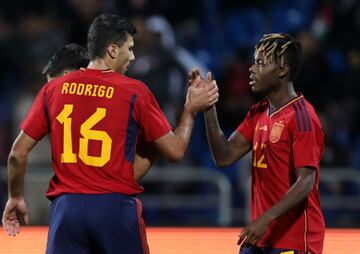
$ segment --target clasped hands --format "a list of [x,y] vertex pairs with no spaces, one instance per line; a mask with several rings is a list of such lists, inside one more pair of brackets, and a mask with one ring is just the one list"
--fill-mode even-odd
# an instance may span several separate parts
[[188,83],[189,85],[185,104],[185,108],[191,112],[196,114],[198,111],[202,111],[207,110],[217,103],[219,97],[218,88],[215,80],[212,80],[211,72],[208,72],[207,77],[207,81],[202,77],[198,68],[194,68],[188,75]]

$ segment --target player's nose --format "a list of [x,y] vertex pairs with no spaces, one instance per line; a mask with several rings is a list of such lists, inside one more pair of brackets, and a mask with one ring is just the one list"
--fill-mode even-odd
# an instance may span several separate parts
[[255,72],[254,69],[255,64],[253,64],[249,67],[249,71],[251,74]]
[[130,59],[128,60],[133,61],[135,60],[135,56],[134,52],[131,52]]

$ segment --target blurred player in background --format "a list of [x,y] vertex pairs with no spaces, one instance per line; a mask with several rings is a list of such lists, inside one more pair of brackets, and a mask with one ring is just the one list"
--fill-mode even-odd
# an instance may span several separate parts
[[124,76],[130,61],[134,60],[133,45],[133,37],[136,33],[135,27],[125,19],[115,15],[99,15],[91,24],[88,34],[88,47],[90,62],[87,69],[81,69],[50,81],[40,90],[28,115],[21,125],[22,130],[13,145],[8,162],[8,174],[9,196],[3,215],[3,226],[9,235],[14,236],[19,232],[21,219],[28,223],[29,219],[23,193],[23,188],[27,157],[31,150],[42,137],[49,133],[51,137],[53,165],[55,174],[50,182],[47,197],[52,200],[48,241],[46,253],[123,253],[127,254],[149,253],[145,231],[145,226],[141,216],[141,202],[133,196],[142,192],[143,188],[135,180],[133,166],[137,140],[140,133],[147,142],[153,142],[163,156],[172,161],[181,161],[189,142],[196,113],[215,104],[218,98],[217,86],[213,83],[209,86],[197,86],[202,80],[197,78],[194,86],[188,89],[183,113],[178,125],[173,132],[150,90],[142,82]]
[[[251,223],[243,229],[239,236],[240,254],[271,253],[271,254],[322,253],[325,230],[325,224],[321,209],[318,190],[319,178],[319,165],[324,149],[324,134],[319,120],[312,105],[307,101],[301,93],[296,93],[293,84],[300,70],[302,61],[302,50],[299,42],[287,34],[267,34],[257,43],[255,51],[255,62],[250,68],[250,85],[254,93],[260,93],[266,97],[251,108],[246,117],[233,134],[227,139],[224,135],[219,125],[215,106],[205,112],[205,118],[208,140],[214,160],[219,167],[227,166],[235,162],[252,150],[251,219]],[[199,71],[195,69],[189,76],[190,83],[199,75]],[[208,82],[212,82],[210,73],[208,73]]]
[[54,54],[49,60],[47,64],[44,68],[42,73],[46,76],[48,82],[55,78],[63,76],[71,72],[80,68],[85,68],[89,63],[89,56],[87,50],[82,46],[75,43],[71,43],[66,45],[58,50]]

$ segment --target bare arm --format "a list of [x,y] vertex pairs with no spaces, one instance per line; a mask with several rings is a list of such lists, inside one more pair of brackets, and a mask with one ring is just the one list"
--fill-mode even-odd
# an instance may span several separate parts
[[14,236],[20,232],[20,221],[22,218],[27,225],[28,223],[28,213],[23,194],[24,184],[24,180],[26,169],[28,155],[37,142],[37,141],[33,139],[22,131],[21,131],[14,143],[8,158],[8,191],[9,197],[4,211],[2,220],[3,226],[9,235]]
[[203,81],[199,78],[194,81],[195,86],[188,88],[184,109],[178,125],[176,128],[153,142],[152,144],[141,142],[139,147],[137,148],[137,152],[134,163],[135,177],[138,180],[142,178],[150,169],[153,164],[161,154],[167,159],[174,162],[181,160],[189,143],[194,124],[194,119],[198,111],[208,108],[216,103],[218,99],[218,90],[216,84],[202,85],[203,86],[198,85]]
[[244,137],[236,131],[233,132],[231,136],[227,140],[220,127],[217,116],[216,108],[214,105],[212,108],[205,112],[205,123],[206,127],[207,137],[212,154],[213,158],[215,162],[218,167],[224,167],[230,165],[239,159],[251,150],[250,144],[245,137]]
[[152,166],[155,161],[156,160],[152,160],[147,157],[141,157],[140,155],[136,154],[135,153],[134,167],[134,171],[135,179],[138,181],[142,179],[148,172]]
[[[188,88],[188,92],[184,109],[178,125],[174,130],[161,137],[154,142],[157,147],[163,156],[167,159],[174,162],[181,160],[189,143],[193,128],[194,124],[194,119],[198,111],[206,109],[213,105],[217,102],[219,96],[218,91],[216,84],[212,84],[205,86],[193,86]],[[202,82],[199,77],[195,82]]]
[[154,163],[155,163],[159,156],[159,153],[153,143],[149,143],[145,141],[142,141],[138,144],[137,149],[134,161],[134,171],[135,179],[138,181],[144,177],[148,172]]
[[153,143],[144,143],[139,145],[136,152],[134,162],[134,171],[135,179],[138,181],[144,177],[159,157],[160,153],[157,148],[163,149],[162,154],[167,158],[175,162],[181,159],[189,142],[194,123],[193,117],[190,115],[188,115],[184,112],[178,127],[172,132],[167,133],[167,134],[157,140]]
[[308,168],[299,168],[296,172],[297,176],[297,180],[285,194],[278,203],[277,203],[268,210],[261,216],[256,220],[246,227],[243,230],[240,234],[240,238],[238,244],[243,242],[243,246],[247,246],[256,244],[262,237],[266,231],[270,223],[288,212],[303,201],[312,191],[314,186],[315,178],[315,170]]
[[314,184],[315,180],[315,170],[308,168],[300,168],[296,170],[297,176],[297,180],[287,192],[281,200],[266,212],[272,220],[274,220],[280,217],[289,211],[306,198],[307,198],[313,189]]
[[[227,139],[221,129],[218,121],[216,108],[215,105],[204,112],[205,122],[208,142],[211,150],[212,156],[215,162],[216,166],[220,167],[224,167],[229,165],[233,163],[250,151],[251,149],[250,143],[240,134],[236,131]],[[201,77],[199,69],[195,68],[189,73],[188,80],[190,85],[192,86],[195,84],[194,79],[199,76]],[[208,84],[213,83],[211,71],[207,75],[207,80]]]
[[26,134],[22,131],[21,131],[15,141],[13,145],[10,153],[8,159],[8,190],[10,198],[18,198],[23,196],[23,190],[24,180],[26,169],[28,155],[37,142],[37,141],[32,138]]
[[194,115],[187,111],[184,111],[182,115],[179,123],[177,127],[174,131],[171,131],[154,142],[161,152],[164,157],[173,162],[177,162],[182,159],[183,156],[190,140],[194,124]]

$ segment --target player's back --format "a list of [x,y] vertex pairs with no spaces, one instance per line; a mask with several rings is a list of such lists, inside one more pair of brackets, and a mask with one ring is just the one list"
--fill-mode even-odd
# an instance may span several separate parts
[[142,192],[142,187],[137,184],[135,180],[132,165],[134,158],[136,141],[139,130],[139,119],[142,115],[139,111],[139,97],[146,96],[147,87],[137,81],[111,71],[105,71],[89,69],[81,69],[47,84],[45,99],[45,107],[50,124],[53,164],[56,174],[50,183],[48,197],[52,198],[62,193],[104,193],[117,192],[130,195]]

